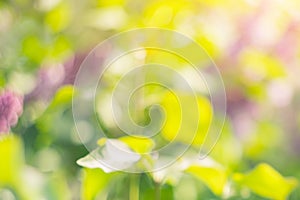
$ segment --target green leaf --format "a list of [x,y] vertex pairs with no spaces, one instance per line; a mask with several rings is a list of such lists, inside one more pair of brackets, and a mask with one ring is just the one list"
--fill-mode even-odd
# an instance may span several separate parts
[[175,93],[168,92],[163,98],[161,103],[165,111],[166,115],[165,125],[162,129],[162,134],[167,140],[171,141],[173,140],[187,144],[193,144],[194,146],[198,146],[202,144],[204,140],[210,125],[212,117],[212,108],[209,100],[202,96],[194,96],[194,95],[177,92]]
[[140,138],[134,137],[127,136],[119,138],[119,140],[125,143],[133,150],[138,153],[146,153],[150,152],[153,148],[155,144],[154,141],[148,138]]
[[74,92],[74,90],[73,86],[69,85],[68,85],[60,88],[56,93],[51,103],[48,108],[48,109],[52,110],[53,109],[57,109],[57,107],[62,106],[63,106],[67,105],[71,103]]
[[28,180],[24,176],[25,173],[24,168],[25,167],[23,153],[23,146],[20,138],[12,134],[0,135],[0,189],[2,186],[11,188],[16,194],[20,199],[28,200],[31,199],[38,199],[35,191],[28,187]]
[[140,199],[145,200],[161,199],[164,200],[164,199],[169,200],[173,200],[174,198],[174,188],[172,185],[168,184],[156,183],[145,174],[144,173],[141,177],[140,184]]
[[107,186],[109,182],[117,173],[105,173],[103,170],[99,169],[91,169],[85,168],[83,172],[83,179],[81,191],[81,199],[86,200],[90,200],[95,199],[97,195],[103,191]]
[[30,35],[23,40],[22,49],[23,52],[28,58],[36,63],[42,63],[40,62],[44,59],[48,52],[48,50],[42,43],[39,38],[33,35]]
[[49,51],[49,55],[54,59],[63,60],[70,56],[71,43],[68,38],[62,35],[60,36],[59,36],[54,40],[50,50]]
[[54,32],[58,32],[64,29],[68,26],[71,19],[71,12],[70,5],[69,5],[66,3],[61,3],[61,4],[57,6],[46,15],[45,20],[46,25]]
[[204,183],[217,195],[221,195],[227,182],[227,174],[225,170],[220,166],[214,165],[201,165],[201,163],[197,164],[195,164],[190,166],[186,169],[186,173],[187,172],[199,179]]
[[62,175],[65,175],[59,172],[56,172],[52,174],[47,178],[47,182],[44,189],[46,192],[47,190],[46,194],[48,198],[48,199],[52,199],[61,200],[70,199],[71,197],[70,191],[68,189],[67,181],[65,176]]
[[242,66],[245,73],[251,73],[251,76],[254,77],[263,79],[264,78],[270,79],[274,78],[283,77],[287,74],[284,67],[280,60],[276,59],[276,58],[266,54],[264,52],[250,49],[251,50],[244,51],[241,56],[240,61]]
[[6,134],[8,135],[4,135],[0,136],[0,173],[0,185],[5,184],[16,184],[19,179],[21,170],[24,163],[22,148],[22,144],[19,138],[14,135],[10,134]]
[[68,85],[60,88],[56,93],[50,104],[40,117],[36,121],[36,126],[41,134],[40,133],[37,137],[38,142],[35,144],[43,146],[48,145],[54,140],[54,136],[57,138],[62,139],[69,142],[70,132],[70,127],[74,125],[74,121],[72,117],[71,108],[72,98],[75,90],[72,85]]
[[242,186],[245,186],[255,193],[261,196],[278,200],[284,200],[298,184],[296,179],[292,178],[285,178],[268,164],[262,163],[257,166],[250,172],[246,174],[235,174],[233,178],[238,183]]

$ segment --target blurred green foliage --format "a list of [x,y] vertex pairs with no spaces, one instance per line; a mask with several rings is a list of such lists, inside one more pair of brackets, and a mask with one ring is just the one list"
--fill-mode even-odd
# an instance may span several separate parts
[[[24,95],[24,111],[16,127],[12,127],[13,134],[0,134],[0,199],[6,200],[15,199],[87,199],[143,199],[185,199],[189,200],[198,199],[300,199],[300,190],[297,183],[300,177],[300,170],[299,97],[299,61],[300,49],[299,12],[300,4],[298,0],[280,1],[231,0],[227,1],[215,0],[208,1],[200,0],[155,0],[151,1],[129,0],[97,0],[93,1],[57,0],[8,0],[0,2],[0,88],[9,89]],[[92,127],[85,123],[80,124],[86,131],[86,138],[78,138],[72,114],[72,95],[76,95],[70,76],[76,69],[68,70],[66,62],[75,67],[77,54],[85,54],[98,43],[119,32],[133,28],[150,26],[175,30],[187,35],[203,46],[219,67],[227,92],[228,115],[218,143],[207,159],[199,161],[194,148],[201,144],[212,114],[210,102],[205,94],[198,97],[197,105],[205,110],[205,115],[200,116],[200,129],[191,151],[191,155],[178,160],[170,167],[157,172],[134,175],[122,172],[110,171],[91,158],[80,140],[90,141],[92,137],[89,133]],[[152,88],[147,88],[145,93],[150,95],[155,93],[153,99],[161,103],[172,117],[168,120],[158,144],[151,140],[123,137],[113,125],[106,127],[112,139],[117,139],[131,151],[142,154],[136,167],[146,169],[155,162],[153,158],[142,155],[172,140],[179,123],[176,101],[167,92]],[[146,60],[153,62],[160,62],[184,70],[186,63],[182,60],[148,50]],[[103,95],[98,97],[97,114],[107,125],[112,118],[106,109],[106,90]],[[177,142],[190,142],[189,127],[199,115],[185,121]],[[106,147],[107,140],[93,141],[98,149],[93,153],[99,156]],[[118,72],[111,72],[104,82],[108,84],[120,80]],[[148,120],[144,112],[139,112],[136,117],[140,124],[147,124]],[[152,101],[141,106],[141,110],[146,110]],[[126,59],[120,59],[120,64],[126,68]],[[183,95],[188,105],[192,104],[188,96]]]

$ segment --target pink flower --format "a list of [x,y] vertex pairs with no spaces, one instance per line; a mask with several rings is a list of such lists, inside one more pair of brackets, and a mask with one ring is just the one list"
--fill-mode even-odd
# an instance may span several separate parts
[[38,73],[37,85],[36,86],[30,93],[25,96],[25,104],[28,102],[38,100],[43,100],[48,101],[52,98],[55,93],[61,86],[70,84],[74,84],[74,83],[76,76],[81,64],[86,56],[86,54],[80,54],[78,53],[68,60],[66,63],[58,65],[45,68],[41,68]]
[[23,98],[10,91],[4,91],[0,96],[0,134],[9,132],[11,126],[15,126],[17,122],[19,117],[22,113],[23,109]]

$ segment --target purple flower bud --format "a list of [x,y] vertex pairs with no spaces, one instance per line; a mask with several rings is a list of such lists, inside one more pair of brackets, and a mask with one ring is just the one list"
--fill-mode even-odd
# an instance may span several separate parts
[[0,134],[9,132],[11,126],[13,126],[17,124],[18,118],[22,113],[23,109],[23,97],[20,96],[10,91],[4,91],[0,96]]

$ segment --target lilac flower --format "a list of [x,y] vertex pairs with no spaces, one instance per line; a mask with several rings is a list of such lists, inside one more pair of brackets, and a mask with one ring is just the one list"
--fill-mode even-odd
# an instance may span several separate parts
[[80,66],[84,59],[86,55],[87,54],[79,54],[79,53],[69,59],[66,63],[53,66],[43,67],[39,70],[38,74],[37,83],[36,87],[30,93],[25,96],[25,104],[28,102],[32,101],[41,100],[48,101],[52,98],[55,93],[61,86],[70,84],[74,84],[75,78]]
[[4,91],[0,96],[0,134],[3,133],[7,133],[10,129],[10,127],[16,125],[18,118],[22,113],[23,109],[23,97],[17,95],[10,91]]
[[24,101],[25,104],[30,101],[41,100],[45,100],[47,101],[51,99],[55,92],[59,87],[63,78],[64,74],[63,73],[63,66],[61,65],[55,65],[57,66],[53,66],[45,68],[45,67],[41,68],[38,72],[37,79],[37,83],[35,88],[30,93],[26,95]]
[[[57,90],[61,87],[65,85],[73,85],[75,81],[76,76],[83,61],[87,55],[87,53],[76,53],[64,63],[53,66],[42,67],[38,72],[37,83],[36,87],[29,93],[25,95],[24,104],[34,101],[40,100],[48,102],[54,95]],[[110,50],[105,49],[105,52],[97,52],[99,53],[98,57],[101,58],[100,60],[104,61],[106,57]],[[98,63],[94,65],[96,69],[102,63]],[[92,70],[90,73],[94,73]]]
[[73,58],[68,60],[64,65],[64,73],[65,75],[62,83],[60,84],[64,85],[71,84],[73,85],[78,71],[79,71],[80,66],[87,55],[88,54],[81,53],[77,53]]
[[260,39],[259,34],[262,28],[258,25],[260,25],[260,21],[264,18],[264,15],[268,9],[268,2],[266,1],[261,1],[254,13],[245,16],[240,19],[238,19],[236,26],[239,34],[237,37],[236,41],[232,43],[233,44],[229,46],[227,53],[229,54],[225,55],[229,58],[229,61],[234,62],[237,60],[240,54],[244,49],[254,45],[255,46],[265,46],[264,41]]
[[237,137],[241,139],[247,139],[253,129],[255,124],[255,120],[259,117],[259,113],[258,106],[252,101],[246,98],[246,96],[238,89],[234,89],[232,88],[231,90],[227,90],[226,95],[227,93],[227,114],[230,119],[231,119],[233,127],[234,132],[235,132]]
[[287,28],[282,37],[277,44],[276,44],[274,49],[277,56],[284,61],[284,62],[289,64],[295,62],[295,58],[297,57],[297,52],[298,46],[294,44],[298,44],[299,41],[298,36],[300,31],[299,27],[300,23],[298,22],[291,22],[289,26]]

